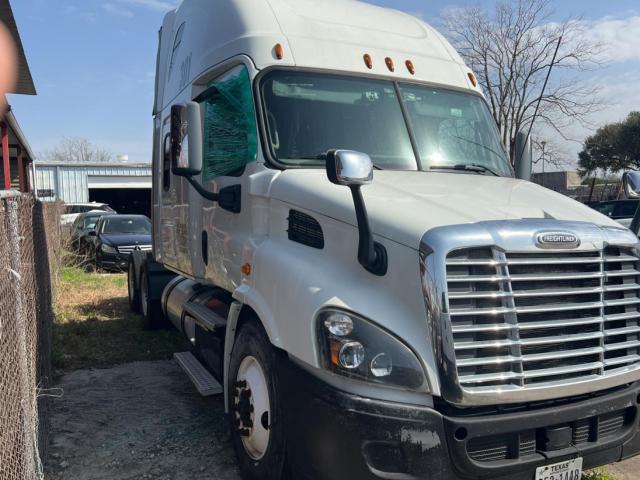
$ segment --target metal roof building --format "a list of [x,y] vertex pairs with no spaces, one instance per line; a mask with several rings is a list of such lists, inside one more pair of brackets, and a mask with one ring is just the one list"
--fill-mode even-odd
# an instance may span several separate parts
[[152,172],[150,164],[96,163],[57,163],[35,162],[35,176],[36,194],[40,200],[45,201],[61,200],[67,203],[83,203],[95,201],[108,204],[120,213],[131,213],[150,214]]

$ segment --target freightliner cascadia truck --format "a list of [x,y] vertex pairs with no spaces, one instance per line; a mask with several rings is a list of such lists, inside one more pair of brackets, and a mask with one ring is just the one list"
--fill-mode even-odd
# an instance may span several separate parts
[[513,169],[475,76],[441,34],[422,21],[404,13],[350,0],[187,0],[166,15],[160,32],[153,118],[153,252],[134,252],[129,262],[129,300],[152,328],[167,320],[184,333],[192,347],[180,360],[203,389],[212,384],[222,393],[241,474],[246,479],[445,479],[576,480],[584,470],[634,456],[640,449],[639,419],[640,385],[640,261],[637,236],[602,215],[570,199],[524,180],[531,161],[524,148]]

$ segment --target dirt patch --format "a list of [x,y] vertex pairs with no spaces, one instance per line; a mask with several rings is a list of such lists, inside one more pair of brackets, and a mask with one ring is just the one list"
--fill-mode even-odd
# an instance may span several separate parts
[[[239,480],[235,458],[230,442],[222,396],[202,398],[176,363],[172,361],[130,363],[106,369],[86,369],[73,371],[62,376],[58,385],[64,392],[63,397],[53,400],[50,457],[45,471],[47,480],[130,480],[137,479],[180,480]],[[609,473],[595,478],[612,480],[635,480],[640,469],[640,457],[607,467]]]
[[147,478],[163,480],[200,479],[239,480],[234,455],[230,443],[222,396],[202,398],[176,363],[172,361],[130,363],[106,369],[86,369],[73,371],[62,376],[57,387],[63,389],[63,396],[53,401],[50,456],[46,470],[47,480],[123,480]]
[[607,469],[612,476],[615,480],[637,480],[640,476],[640,455],[620,463],[610,465]]

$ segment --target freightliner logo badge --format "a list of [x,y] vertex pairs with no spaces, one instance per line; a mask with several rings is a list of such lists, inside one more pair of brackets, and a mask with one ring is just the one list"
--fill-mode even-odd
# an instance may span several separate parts
[[538,232],[535,236],[535,242],[537,247],[545,249],[558,249],[556,248],[566,249],[577,248],[580,244],[580,240],[576,235],[569,232],[557,231],[545,231],[543,232]]

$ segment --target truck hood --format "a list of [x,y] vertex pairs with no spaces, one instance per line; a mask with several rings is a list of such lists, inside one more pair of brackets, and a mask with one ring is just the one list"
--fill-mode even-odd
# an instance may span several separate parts
[[[510,178],[464,173],[425,172],[411,171],[375,171],[373,184],[361,187],[374,234],[417,249],[424,233],[432,228],[449,225],[474,223],[483,221],[515,219],[551,219],[588,222],[603,226],[621,227],[618,223],[588,207],[565,196],[532,183]],[[291,169],[283,172],[272,182],[271,197],[305,210],[314,212],[353,225],[357,225],[352,198],[348,188],[330,184],[323,169]]]

